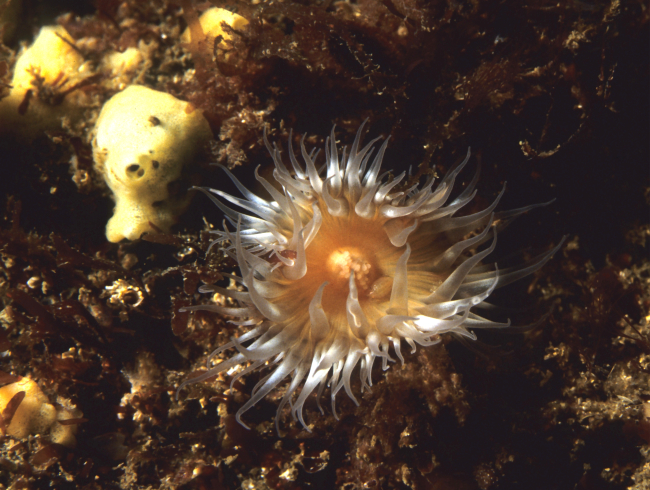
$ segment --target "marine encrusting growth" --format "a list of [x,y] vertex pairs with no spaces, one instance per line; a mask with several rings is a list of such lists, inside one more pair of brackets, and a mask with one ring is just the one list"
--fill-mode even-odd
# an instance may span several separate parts
[[[372,385],[371,372],[374,361],[380,357],[384,371],[394,356],[404,363],[400,345],[404,340],[414,351],[416,344],[427,346],[439,343],[442,333],[475,339],[474,329],[508,327],[509,323],[495,323],[474,312],[494,290],[534,272],[550,259],[561,245],[517,267],[500,270],[493,264],[481,263],[496,247],[497,230],[536,205],[510,211],[494,212],[505,187],[490,206],[474,214],[455,216],[475,197],[479,171],[460,194],[451,199],[453,184],[471,155],[452,167],[435,187],[433,176],[423,185],[399,190],[406,173],[390,178],[380,172],[388,138],[376,152],[376,139],[361,148],[362,124],[350,149],[338,150],[333,129],[325,145],[326,167],[318,171],[316,150],[308,152],[301,140],[302,167],[289,144],[290,169],[284,165],[279,149],[264,139],[275,165],[273,172],[278,188],[256,173],[256,178],[271,196],[269,201],[252,193],[224,168],[244,198],[238,198],[216,189],[202,189],[223,212],[235,231],[217,231],[213,244],[228,243],[225,250],[240,266],[241,277],[231,276],[246,292],[212,285],[201,286],[200,292],[217,293],[231,299],[232,306],[207,305],[191,307],[184,310],[206,310],[237,318],[233,323],[253,328],[211,353],[210,360],[226,349],[235,348],[236,354],[180,386],[203,380],[242,364],[247,366],[236,374],[233,380],[268,365],[270,372],[255,386],[248,401],[236,412],[237,421],[248,410],[290,375],[290,382],[277,410],[276,425],[284,407],[290,402],[292,415],[308,428],[303,416],[304,401],[315,390],[318,398],[329,385],[334,415],[336,395],[342,388],[357,405],[350,378],[359,364],[362,391]],[[244,210],[239,213],[221,202],[218,197]]]

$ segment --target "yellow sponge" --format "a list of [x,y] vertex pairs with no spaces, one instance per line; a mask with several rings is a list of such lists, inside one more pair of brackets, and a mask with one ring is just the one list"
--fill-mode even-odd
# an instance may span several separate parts
[[[221,28],[221,23],[224,22],[236,30],[243,28],[249,23],[244,17],[221,8],[214,7],[205,11],[199,18],[202,29],[208,38],[215,39],[219,36],[222,36],[224,40],[229,40],[232,36]],[[182,33],[181,41],[187,44],[190,40],[189,28]]]
[[80,91],[66,92],[92,73],[91,66],[75,48],[75,42],[66,30],[60,26],[44,26],[41,30],[31,46],[24,50],[18,58],[15,65],[11,91],[8,96],[0,100],[0,132],[9,132],[30,138],[45,129],[60,127],[63,116],[74,117],[78,103],[77,98],[86,96]]
[[18,381],[7,385],[0,388],[0,413],[2,413],[16,393],[25,392],[25,396],[16,410],[10,423],[6,429],[8,435],[17,439],[23,439],[32,434],[43,434],[50,433],[50,439],[54,442],[69,447],[74,447],[76,443],[75,435],[78,425],[64,425],[57,422],[61,420],[76,418],[80,415],[62,407],[57,408],[51,404],[35,382],[28,378],[23,378]]
[[107,224],[106,233],[108,241],[117,242],[123,239],[136,240],[145,232],[168,231],[187,205],[188,199],[176,199],[169,191],[170,185],[181,177],[184,166],[191,162],[202,145],[213,137],[208,124],[200,111],[194,109],[191,104],[177,99],[171,95],[140,86],[133,85],[112,97],[103,107],[96,124],[93,142],[93,151],[96,169],[103,174],[105,181],[114,194],[115,204],[114,214]]

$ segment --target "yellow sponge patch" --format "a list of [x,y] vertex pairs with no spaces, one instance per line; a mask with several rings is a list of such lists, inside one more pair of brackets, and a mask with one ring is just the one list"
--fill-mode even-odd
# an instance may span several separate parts
[[57,422],[63,420],[77,418],[79,415],[63,407],[57,409],[54,405],[50,404],[48,399],[35,382],[28,378],[23,378],[18,381],[7,385],[0,388],[0,413],[4,412],[10,402],[17,394],[24,392],[24,397],[14,412],[10,422],[6,428],[7,435],[19,439],[24,439],[31,434],[38,434],[43,435],[49,432],[51,441],[71,448],[76,444],[75,434],[77,429],[76,425],[64,425]]
[[67,92],[85,78],[92,74],[91,66],[75,48],[75,42],[66,30],[60,26],[44,26],[40,31],[33,44],[21,53],[16,62],[12,83],[12,88],[8,96],[0,100],[0,132],[7,132],[21,135],[29,139],[46,129],[60,127],[64,117],[77,117],[78,98],[86,96],[80,91]]
[[16,89],[26,90],[32,87],[33,74],[30,72],[35,71],[44,78],[44,82],[49,84],[66,79],[73,81],[80,77],[80,70],[84,62],[83,56],[74,48],[75,42],[65,29],[60,26],[46,26],[41,28],[40,32],[34,42],[18,59],[15,66],[12,86]]
[[[221,23],[224,22],[235,30],[241,29],[249,23],[248,20],[241,16],[224,9],[214,7],[207,10],[200,16],[199,21],[204,33],[208,38],[215,39],[221,35],[225,41],[231,39],[231,35],[223,30]],[[183,33],[181,39],[186,44],[190,42],[190,33],[188,28]]]
[[191,104],[177,99],[171,95],[140,86],[134,85],[115,95],[104,105],[96,124],[93,145],[95,165],[114,194],[116,204],[113,217],[109,220],[106,230],[107,239],[112,242],[118,242],[123,239],[136,240],[145,232],[168,231],[187,205],[187,199],[178,200],[169,194],[170,185],[181,177],[184,166],[192,161],[201,145],[213,137],[208,124],[200,111],[194,109]]

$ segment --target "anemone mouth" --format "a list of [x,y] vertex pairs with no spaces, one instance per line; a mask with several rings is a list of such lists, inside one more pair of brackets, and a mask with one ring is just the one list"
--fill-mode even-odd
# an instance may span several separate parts
[[[292,415],[309,431],[302,412],[306,398],[315,391],[318,401],[326,387],[330,387],[332,410],[336,417],[335,397],[343,389],[356,404],[350,378],[358,365],[362,391],[372,385],[371,372],[375,360],[381,357],[383,370],[397,357],[403,364],[402,339],[412,348],[436,344],[444,333],[475,340],[474,329],[509,327],[509,323],[495,323],[475,313],[495,289],[532,273],[548,261],[561,245],[519,266],[502,270],[484,261],[496,246],[496,234],[519,215],[543,204],[498,213],[494,211],[505,188],[488,208],[470,215],[455,215],[474,198],[479,172],[453,200],[449,200],[457,176],[469,161],[469,156],[451,168],[435,188],[433,178],[402,192],[397,186],[405,177],[403,173],[389,181],[379,174],[388,139],[375,151],[376,139],[361,148],[362,124],[348,154],[346,147],[339,153],[333,131],[325,146],[325,167],[320,171],[316,168],[317,151],[307,152],[303,138],[300,149],[304,165],[299,164],[290,145],[288,151],[292,172],[284,165],[278,148],[264,139],[275,165],[273,175],[282,192],[257,173],[256,177],[271,197],[269,201],[250,192],[225,168],[244,200],[214,189],[201,189],[223,212],[235,231],[231,232],[225,224],[212,245],[220,245],[239,264],[241,276],[234,279],[247,290],[238,291],[205,284],[200,292],[217,292],[231,299],[235,306],[201,305],[184,310],[207,310],[234,317],[233,323],[251,329],[209,355],[211,360],[227,349],[237,349],[233,356],[217,363],[201,376],[185,381],[181,386],[206,379],[239,365],[247,365],[232,380],[269,365],[271,371],[255,386],[248,401],[238,411],[236,417],[242,425],[241,416],[287,378],[291,378],[277,410],[276,427],[283,408],[290,403]],[[244,210],[236,211],[223,203],[222,199]]]
[[376,282],[393,274],[396,261],[400,254],[399,249],[392,247],[381,225],[371,220],[352,220],[345,218],[335,218],[323,221],[318,234],[318,239],[313,241],[306,250],[307,274],[294,285],[305,291],[308,298],[312,298],[322,283],[329,283],[323,297],[324,310],[332,314],[338,310],[345,311],[346,299],[349,293],[350,278],[353,274],[360,302],[377,301],[381,299],[376,293],[372,299],[369,295],[372,290],[379,291]]

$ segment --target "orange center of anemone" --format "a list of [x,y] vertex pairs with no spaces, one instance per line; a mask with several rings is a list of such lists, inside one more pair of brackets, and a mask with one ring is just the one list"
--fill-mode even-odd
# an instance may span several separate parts
[[324,310],[333,319],[338,316],[345,319],[346,300],[350,291],[350,278],[353,273],[359,301],[363,304],[376,300],[385,301],[390,292],[395,262],[404,251],[391,245],[383,228],[383,220],[366,220],[355,216],[339,218],[330,216],[324,213],[324,219],[316,237],[306,249],[307,273],[303,278],[290,284],[296,298],[300,297],[305,304],[309,303],[318,289],[324,282],[328,283],[323,292],[322,302]]
[[340,248],[331,253],[326,261],[326,266],[329,270],[331,274],[331,282],[335,284],[349,284],[349,278],[353,272],[356,284],[359,291],[367,291],[372,283],[377,272],[370,259],[369,255],[354,247],[349,248]]

